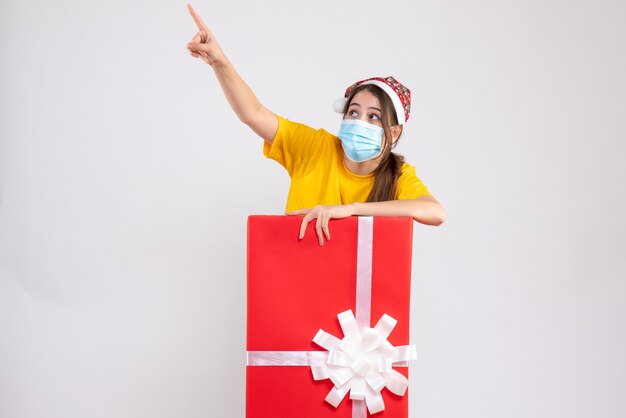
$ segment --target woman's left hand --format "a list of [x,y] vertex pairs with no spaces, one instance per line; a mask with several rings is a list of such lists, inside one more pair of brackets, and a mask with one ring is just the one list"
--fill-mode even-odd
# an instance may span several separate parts
[[353,215],[351,205],[339,205],[327,206],[319,205],[311,209],[303,209],[285,213],[288,215],[304,215],[301,225],[299,236],[301,240],[304,236],[308,223],[315,219],[316,219],[316,230],[320,246],[322,246],[325,238],[330,241],[330,234],[328,224],[330,219],[339,219],[348,217]]

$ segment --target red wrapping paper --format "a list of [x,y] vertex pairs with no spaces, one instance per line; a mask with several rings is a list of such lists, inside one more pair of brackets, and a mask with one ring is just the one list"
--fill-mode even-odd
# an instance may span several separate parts
[[[356,313],[356,282],[358,217],[330,221],[331,240],[319,246],[313,222],[309,224],[304,240],[297,239],[302,217],[286,216],[250,216],[248,220],[248,250],[247,351],[325,351],[311,341],[320,328],[341,339],[343,335],[337,319],[337,314],[349,309]],[[246,418],[266,418],[323,417],[352,418],[352,402],[347,395],[337,409],[323,400],[334,385],[330,380],[314,381],[309,366],[246,366]],[[399,321],[388,339],[393,346],[409,344],[409,337],[412,225],[412,218],[376,217],[374,221],[373,240],[371,326],[385,313]],[[408,390],[403,398],[383,389],[385,411],[372,416],[383,418],[408,418]],[[407,377],[408,368],[395,368]]]

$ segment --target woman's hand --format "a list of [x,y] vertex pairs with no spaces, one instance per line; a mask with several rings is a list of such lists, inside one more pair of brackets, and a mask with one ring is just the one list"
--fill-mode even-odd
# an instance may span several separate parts
[[288,215],[305,215],[302,221],[299,236],[301,240],[304,236],[308,223],[315,219],[316,219],[316,230],[320,246],[322,246],[325,238],[330,241],[330,234],[328,224],[330,219],[339,219],[348,217],[353,215],[353,205],[347,205],[324,206],[319,205],[312,209],[303,209],[285,213]]
[[302,221],[299,236],[301,240],[304,236],[308,223],[316,218],[316,229],[320,246],[322,246],[324,237],[330,241],[330,234],[328,228],[329,220],[343,218],[355,215],[364,216],[409,216],[421,223],[429,225],[441,225],[446,219],[444,209],[434,197],[427,195],[416,199],[396,200],[380,202],[372,202],[362,203],[356,202],[344,205],[326,206],[319,205],[312,209],[303,209],[285,213],[289,215],[305,215]]
[[198,32],[187,45],[187,48],[192,56],[196,58],[200,57],[203,61],[212,66],[216,63],[224,62],[224,54],[212,33],[211,32],[190,4],[188,4],[188,9],[198,28]]

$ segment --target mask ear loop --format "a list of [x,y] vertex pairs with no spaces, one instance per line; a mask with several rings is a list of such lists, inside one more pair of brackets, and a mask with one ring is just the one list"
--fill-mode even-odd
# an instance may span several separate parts
[[[396,147],[403,132],[403,126],[401,125],[396,125],[399,126],[400,131],[398,135],[398,137],[393,143],[392,141],[391,150],[392,150]],[[391,132],[391,129],[390,130]]]
[[383,116],[383,120],[381,120],[383,125],[384,135],[384,141],[383,148],[381,154],[385,156],[381,160],[379,166],[384,162],[390,158],[392,151],[397,143],[397,141],[389,140],[389,138],[392,138],[392,127],[385,124],[384,119],[388,121],[391,119],[389,114]]
[[378,165],[375,170],[376,173],[379,170],[381,166],[385,165],[385,164],[391,156],[391,154],[392,146],[388,144],[387,137],[387,132],[384,132],[384,139],[382,148],[379,157],[382,156],[382,157]]

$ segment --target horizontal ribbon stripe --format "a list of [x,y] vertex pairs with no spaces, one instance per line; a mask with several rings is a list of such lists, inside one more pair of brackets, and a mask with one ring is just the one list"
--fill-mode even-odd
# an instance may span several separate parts
[[[247,351],[247,366],[318,366],[322,365],[326,366],[329,354],[327,351]],[[408,361],[393,364],[393,368],[402,367],[408,367]]]
[[320,351],[247,351],[247,366],[312,366],[317,364],[326,363],[328,356],[328,352]]

